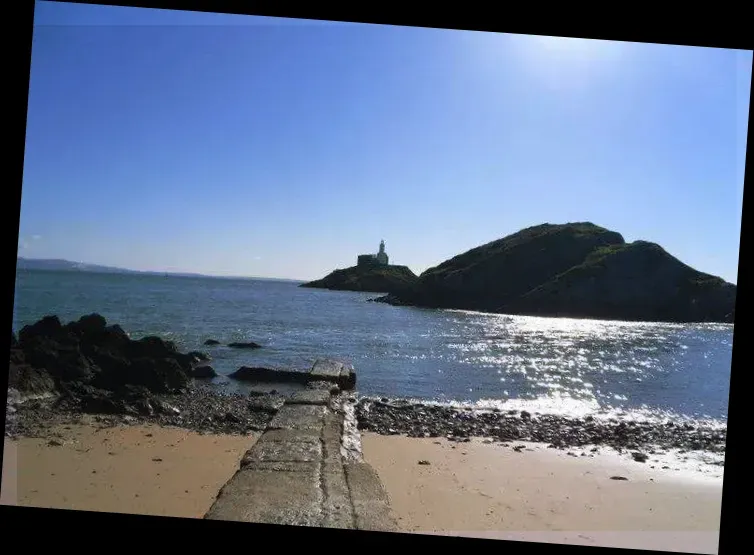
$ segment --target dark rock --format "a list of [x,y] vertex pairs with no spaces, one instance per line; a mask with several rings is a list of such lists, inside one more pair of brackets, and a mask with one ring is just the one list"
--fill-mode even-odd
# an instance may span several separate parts
[[639,462],[643,463],[647,461],[649,457],[645,454],[640,452],[634,452],[630,455],[632,455],[633,460]]
[[11,347],[10,352],[10,363],[19,365],[26,364],[26,359],[24,354],[22,350],[19,348],[17,343],[16,345]]
[[153,399],[151,403],[155,409],[158,413],[173,416],[179,415],[182,412],[178,408],[170,404],[158,399]]
[[199,379],[206,379],[216,377],[218,374],[212,367],[207,364],[195,366],[191,371],[191,377]]
[[19,343],[23,346],[29,340],[33,338],[44,338],[51,339],[59,335],[62,330],[62,324],[57,316],[45,316],[37,322],[31,325],[24,326],[19,332]]
[[194,359],[194,362],[206,362],[211,360],[211,356],[207,353],[202,352],[198,351],[192,351],[187,354]]
[[105,317],[95,313],[83,316],[75,323],[71,327],[75,329],[83,336],[96,336],[102,334],[105,330],[107,323]]
[[628,480],[628,478],[621,476],[611,476],[610,478],[611,480],[626,481]]
[[154,409],[151,404],[149,400],[145,399],[142,399],[135,402],[133,406],[139,414],[147,416],[152,416],[154,413]]
[[136,341],[129,342],[126,351],[130,358],[149,358],[153,359],[174,358],[178,352],[174,343],[155,336],[148,336]]
[[56,390],[55,382],[48,372],[44,370],[34,368],[27,364],[15,364],[11,361],[9,368],[8,387],[16,390],[23,395],[43,395],[52,393]]
[[430,465],[430,462],[426,460],[421,460],[417,462],[419,463],[417,464],[422,465]]
[[309,380],[309,374],[304,372],[256,367],[242,367],[228,376],[238,380],[257,382],[280,383],[299,383],[306,384]]
[[126,404],[123,400],[115,399],[103,392],[98,392],[83,396],[80,401],[80,407],[82,411],[86,413],[105,414],[127,414],[136,412],[133,408]]
[[283,397],[275,395],[266,395],[263,397],[257,397],[249,399],[248,404],[248,409],[253,412],[260,412],[275,413],[282,407],[285,401]]
[[521,411],[520,416],[521,419],[524,420],[530,420],[531,418],[531,414],[527,411],[523,410],[525,411]]
[[161,358],[156,359],[144,357],[131,360],[126,372],[111,371],[103,372],[98,382],[111,390],[117,389],[129,384],[142,386],[153,392],[160,393],[178,392],[189,384],[189,377],[177,361],[171,358]]
[[263,347],[255,342],[234,342],[228,344],[228,347],[234,348],[245,349],[258,349]]
[[214,339],[209,339],[204,342],[204,345],[209,346],[215,346],[220,344],[220,341],[218,341]]
[[[89,360],[81,354],[76,345],[71,342],[66,341],[61,337],[53,338],[43,335],[31,335],[27,332],[23,339],[24,358],[27,363],[36,368],[47,370],[55,379],[65,381],[81,379],[88,379],[92,377],[94,370]],[[62,345],[60,341],[65,341]]]

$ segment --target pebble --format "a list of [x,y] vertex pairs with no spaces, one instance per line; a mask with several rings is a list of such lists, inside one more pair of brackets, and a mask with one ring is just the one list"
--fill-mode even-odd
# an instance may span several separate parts
[[728,430],[687,425],[674,427],[663,423],[652,424],[624,421],[614,418],[604,421],[588,417],[583,419],[543,414],[533,415],[525,411],[478,411],[384,399],[377,401],[362,397],[355,406],[359,430],[388,435],[403,434],[412,437],[444,437],[453,442],[469,442],[472,437],[487,438],[499,442],[527,441],[547,444],[549,448],[566,449],[590,448],[590,453],[597,453],[601,447],[612,447],[620,452],[629,451],[635,461],[644,462],[649,459],[645,452],[673,449],[700,450],[724,453]]

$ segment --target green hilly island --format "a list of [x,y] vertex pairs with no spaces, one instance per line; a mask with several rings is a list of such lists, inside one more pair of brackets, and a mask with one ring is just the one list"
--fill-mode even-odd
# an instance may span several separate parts
[[527,228],[508,236],[472,249],[423,272],[418,278],[376,300],[390,304],[434,308],[460,309],[509,314],[592,318],[639,321],[692,322],[733,322],[737,286],[720,278],[693,269],[668,253],[659,245],[646,241],[626,243],[622,235],[589,222],[561,224],[544,224]]

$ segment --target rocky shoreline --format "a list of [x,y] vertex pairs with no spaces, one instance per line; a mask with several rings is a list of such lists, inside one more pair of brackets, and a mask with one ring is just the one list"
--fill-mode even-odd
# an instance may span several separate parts
[[[562,450],[580,450],[590,446],[589,453],[600,447],[629,452],[637,462],[645,462],[648,456],[663,450],[702,451],[722,456],[725,452],[727,430],[689,424],[636,422],[616,419],[572,418],[553,415],[532,415],[525,411],[475,410],[397,400],[362,398],[342,395],[352,404],[357,430],[385,435],[405,435],[409,437],[443,438],[457,442],[466,442],[475,437],[506,444],[518,442],[537,442]],[[88,414],[106,425],[151,424],[180,427],[203,433],[247,434],[263,430],[286,399],[277,393],[226,394],[209,385],[197,384],[180,394],[151,396],[152,412],[139,412],[132,407],[115,414],[100,411],[84,412],[73,398],[66,396],[7,403],[5,435],[9,437],[44,437],[54,424],[67,424],[79,422]]]
[[[446,438],[452,441],[465,442],[474,437],[490,439],[501,443],[524,442],[544,443],[550,447],[564,450],[591,447],[590,451],[603,447],[612,448],[619,452],[629,451],[637,462],[646,462],[649,456],[660,450],[676,450],[680,452],[701,451],[721,455],[725,452],[727,430],[689,424],[638,422],[613,418],[603,421],[588,416],[582,419],[551,415],[533,415],[525,411],[474,410],[396,400],[363,398],[356,404],[356,416],[360,430],[386,435],[406,435],[410,437]],[[722,460],[712,463],[722,467]]]
[[101,315],[90,314],[63,325],[57,316],[47,316],[12,335],[9,365],[8,401],[6,405],[6,436],[44,436],[56,424],[74,423],[88,417],[107,424],[150,423],[188,428],[198,432],[244,434],[263,429],[283,402],[283,397],[274,393],[227,394],[202,382],[202,378],[216,375],[208,364],[211,358],[208,354],[195,351],[182,354],[174,343],[152,336],[134,340],[119,325],[109,325]]
[[124,406],[122,411],[114,412],[99,410],[83,411],[76,400],[65,396],[40,399],[29,399],[20,403],[9,400],[6,410],[5,436],[10,438],[27,437],[47,437],[55,426],[81,423],[89,419],[107,426],[153,424],[178,427],[202,433],[243,435],[263,430],[272,418],[276,406],[282,405],[282,397],[274,394],[251,397],[246,395],[221,393],[210,386],[199,384],[178,395],[155,395],[150,397],[151,410],[136,411],[134,407]]

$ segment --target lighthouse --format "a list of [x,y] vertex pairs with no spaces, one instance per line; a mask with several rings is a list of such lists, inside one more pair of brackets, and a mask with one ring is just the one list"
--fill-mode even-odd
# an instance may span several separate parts
[[383,239],[380,243],[379,250],[376,256],[378,263],[382,265],[388,265],[388,256],[385,251],[385,243]]

